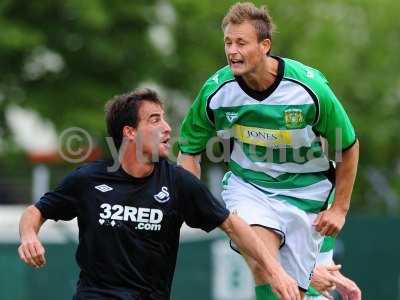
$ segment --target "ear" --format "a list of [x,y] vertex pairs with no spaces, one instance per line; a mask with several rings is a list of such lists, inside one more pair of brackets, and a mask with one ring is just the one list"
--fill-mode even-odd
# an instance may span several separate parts
[[123,129],[123,138],[128,140],[129,141],[134,141],[136,133],[136,130],[132,127],[128,126],[124,126]]
[[269,51],[271,48],[271,40],[267,38],[265,39],[260,43],[263,50],[263,53],[266,55]]

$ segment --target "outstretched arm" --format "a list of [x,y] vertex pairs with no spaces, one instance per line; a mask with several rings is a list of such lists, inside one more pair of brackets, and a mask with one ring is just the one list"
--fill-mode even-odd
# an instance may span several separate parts
[[286,300],[301,300],[297,282],[290,277],[283,269],[277,260],[268,251],[263,245],[262,241],[257,236],[248,224],[247,224],[238,216],[234,214],[230,214],[229,216],[220,227],[233,241],[244,255],[253,259],[265,270],[265,282],[271,284],[273,290],[279,297],[279,299]]
[[45,221],[40,212],[35,206],[31,205],[26,209],[21,217],[19,225],[20,239],[20,245],[18,249],[19,255],[22,260],[29,265],[37,268],[42,267],[46,263],[45,256],[45,252],[44,248],[38,238],[38,233],[42,225]]

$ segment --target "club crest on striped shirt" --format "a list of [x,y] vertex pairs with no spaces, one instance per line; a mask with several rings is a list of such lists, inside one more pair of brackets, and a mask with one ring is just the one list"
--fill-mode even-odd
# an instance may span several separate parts
[[225,113],[227,120],[231,123],[232,123],[238,119],[238,113],[236,112],[226,112],[226,115]]
[[305,122],[303,113],[301,109],[288,109],[284,111],[284,114],[285,124],[288,129],[292,129],[303,128],[305,124],[304,125]]

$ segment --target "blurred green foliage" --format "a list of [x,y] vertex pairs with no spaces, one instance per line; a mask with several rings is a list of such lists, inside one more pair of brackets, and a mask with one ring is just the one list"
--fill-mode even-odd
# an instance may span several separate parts
[[[0,4],[0,124],[5,141],[10,140],[4,116],[5,108],[11,103],[32,108],[56,124],[58,130],[70,126],[81,126],[96,136],[104,135],[103,104],[112,95],[132,89],[142,82],[155,82],[168,89],[180,91],[190,103],[203,83],[215,70],[225,65],[222,35],[220,23],[226,11],[235,1],[197,1],[181,0],[161,1],[138,0],[132,1],[72,0],[44,1],[2,0]],[[273,38],[273,53],[299,60],[322,71],[327,77],[352,119],[361,143],[360,173],[355,191],[356,207],[363,209],[364,200],[376,196],[368,180],[368,168],[372,167],[379,170],[399,196],[400,150],[399,126],[400,102],[400,24],[398,17],[400,2],[391,0],[334,0],[330,1],[304,0],[271,1],[253,1],[268,6],[278,29]],[[371,205],[367,210],[379,210],[379,206]],[[47,67],[46,59],[51,62]]]

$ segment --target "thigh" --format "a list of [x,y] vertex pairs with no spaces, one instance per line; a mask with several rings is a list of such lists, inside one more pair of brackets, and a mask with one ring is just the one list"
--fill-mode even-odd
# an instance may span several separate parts
[[[278,259],[279,257],[279,249],[284,240],[284,234],[283,229],[279,223],[279,218],[276,214],[276,211],[270,207],[270,203],[265,195],[246,182],[235,176],[231,175],[230,179],[225,183],[222,195],[223,199],[227,207],[231,212],[239,215],[244,221],[250,225],[256,234],[262,241],[267,251],[268,251]],[[244,257],[252,272],[257,283],[262,283],[263,274],[264,270],[261,270],[257,263],[248,257]],[[231,241],[230,244],[232,249],[238,252],[240,251],[235,244]]]
[[[284,269],[291,277],[297,281],[300,288],[306,291],[309,285],[311,274],[315,266],[316,260],[322,240],[322,236],[314,229],[312,223],[317,214],[310,214],[284,201],[273,198],[234,175],[231,175],[224,185],[222,196],[228,209],[232,212],[236,213],[250,225],[251,225],[271,253],[279,253],[278,257]],[[231,242],[231,247],[236,251],[235,246]]]
[[[279,259],[279,249],[281,242],[281,238],[280,234],[276,233],[274,230],[265,228],[258,226],[252,226],[252,228],[256,234],[261,240],[264,245],[266,251],[270,253],[277,259]],[[265,270],[255,261],[251,258],[244,255],[244,258],[246,261],[253,274],[254,278],[256,284],[265,284]],[[236,250],[234,247],[231,242],[231,247]]]
[[300,288],[304,290],[308,289],[311,280],[311,276],[316,264],[323,237],[317,232],[312,224],[317,214],[314,214],[305,212],[295,207],[291,206],[286,211],[287,226],[286,227],[286,238],[284,246],[280,249],[280,257],[282,265],[287,272],[297,281]]
[[275,230],[266,228],[258,225],[253,225],[252,228],[257,235],[262,241],[266,249],[273,255],[278,258],[280,245],[281,245],[281,235],[276,232]]
[[232,174],[224,186],[222,196],[228,210],[239,215],[246,223],[254,227],[257,232],[260,232],[260,237],[262,237],[264,231],[267,238],[270,235],[279,237],[281,244],[284,240],[284,226],[280,223],[280,219],[275,209],[272,206],[266,195],[236,176]]

